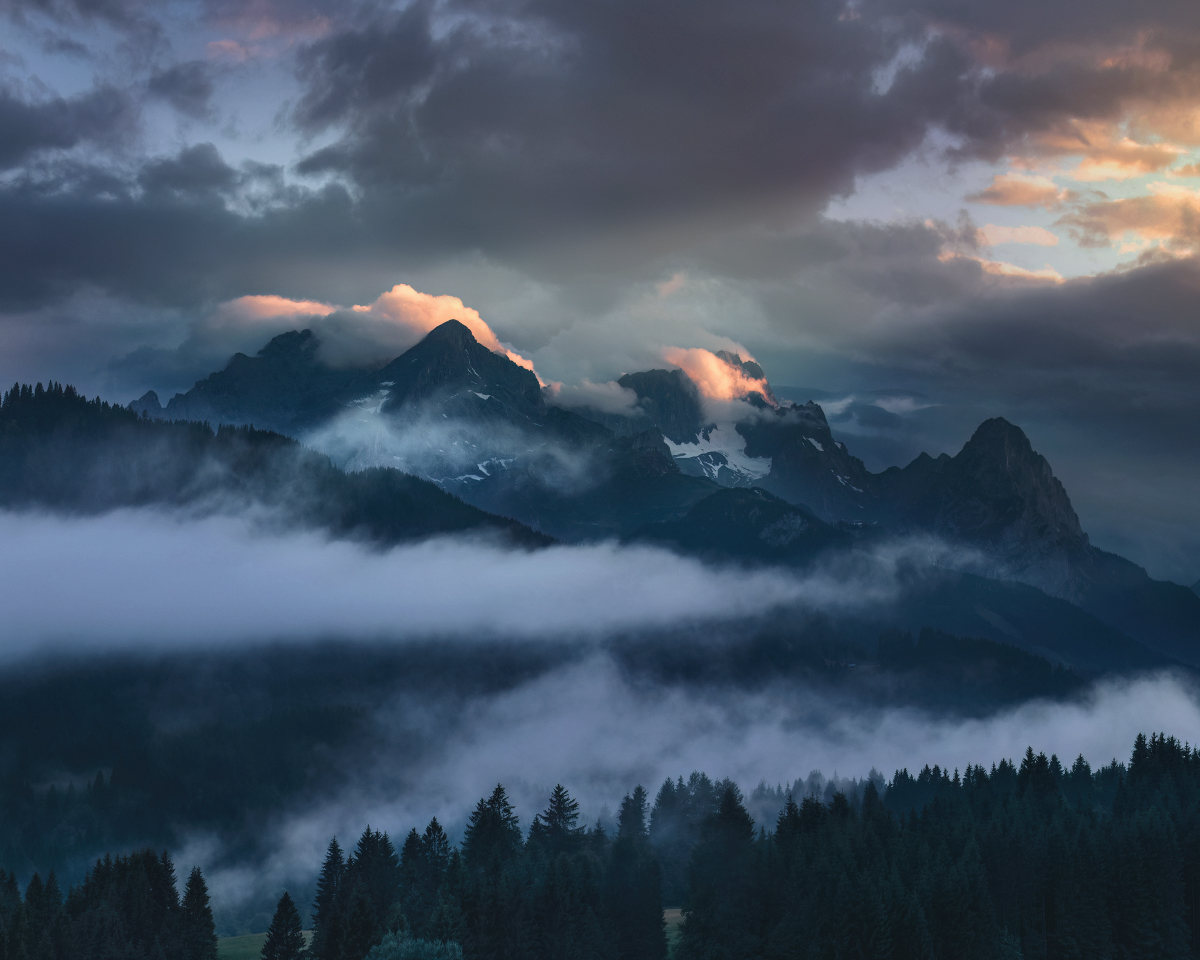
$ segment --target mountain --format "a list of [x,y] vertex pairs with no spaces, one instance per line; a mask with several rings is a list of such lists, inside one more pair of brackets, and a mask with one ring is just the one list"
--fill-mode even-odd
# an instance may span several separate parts
[[809,509],[793,505],[759,488],[722,489],[697,502],[680,518],[645,525],[635,535],[635,539],[662,543],[691,553],[720,558],[732,557],[778,563],[806,563],[826,548],[851,545],[852,539],[845,531],[823,522]]
[[805,405],[792,404],[759,411],[755,417],[737,425],[737,433],[745,439],[745,456],[766,459],[771,467],[761,483],[764,488],[794,503],[804,503],[826,521],[848,520],[854,522],[877,519],[876,498],[872,478],[861,461],[851,455],[844,444],[834,439],[821,406],[809,400]]
[[[1190,588],[1152,579],[1142,567],[1092,546],[1064,489],[1045,457],[1035,451],[1022,429],[999,417],[983,422],[956,456],[921,454],[909,464],[872,475],[831,432],[821,407],[811,401],[804,404],[756,405],[735,428],[746,445],[731,455],[768,463],[770,468],[751,482],[829,523],[868,523],[893,534],[931,534],[980,553],[993,564],[993,577],[1026,584],[1074,604],[1106,625],[1170,659],[1200,666],[1200,596]],[[715,551],[723,541],[730,556],[742,556],[753,542],[754,523],[747,521],[742,537],[711,537],[706,551]],[[683,534],[675,525],[670,539],[683,546],[704,540],[702,534]],[[944,628],[960,634],[978,629],[958,618],[946,622]],[[745,481],[714,472],[709,476],[729,487]],[[761,559],[774,558],[778,552],[764,544],[757,548]]]
[[934,533],[950,540],[975,546],[1004,561],[1014,578],[1043,587],[1053,594],[1073,599],[1078,596],[1078,566],[1088,555],[1091,547],[1066,493],[1045,458],[1034,451],[1024,432],[1000,417],[983,422],[956,457],[922,455],[902,469],[893,467],[868,481],[876,497],[875,517],[896,527]]
[[203,380],[157,413],[148,395],[133,406],[167,418],[184,416],[238,424],[269,424],[330,455],[338,465],[352,473],[386,465],[426,479],[480,509],[515,518],[553,536],[577,541],[627,535],[642,525],[676,516],[720,487],[715,481],[681,473],[654,422],[648,417],[619,432],[577,413],[547,404],[535,374],[478,343],[466,326],[452,319],[435,328],[415,346],[382,367],[371,370],[332,370],[319,359],[319,344],[309,330],[276,336],[255,358],[236,355],[225,369]]
[[539,546],[553,542],[518,522],[481,511],[422,479],[391,469],[374,469],[348,475],[332,465],[328,459],[279,434],[246,427],[220,426],[215,430],[203,423],[149,419],[128,409],[79,396],[70,386],[13,387],[0,401],[0,504],[6,508],[46,507],[91,513],[122,507],[155,505],[194,506],[222,511],[255,505],[270,508],[292,523],[386,544],[447,533],[487,530],[518,545]]
[[319,359],[319,340],[309,330],[289,332],[273,338],[254,358],[237,352],[223,369],[198,382],[185,394],[176,394],[164,408],[158,407],[158,396],[150,391],[132,405],[135,410],[166,419],[256,426],[293,436],[333,415],[352,397],[361,392],[362,370],[332,368]]
[[[907,465],[872,474],[833,433],[818,403],[779,403],[758,364],[726,351],[717,354],[744,403],[710,404],[683,369],[658,369],[624,374],[617,383],[637,397],[633,409],[622,413],[562,409],[549,403],[534,373],[480,345],[463,324],[448,320],[391,363],[372,370],[340,370],[323,364],[312,332],[296,331],[274,338],[256,357],[239,356],[162,409],[151,393],[134,405],[154,415],[273,426],[328,454],[350,473],[387,465],[424,478],[486,512],[509,517],[570,542],[628,536],[673,544],[679,549],[746,560],[799,563],[858,525],[869,536],[933,535],[985,557],[995,579],[1021,582],[1069,603],[1165,657],[1200,666],[1200,597],[1191,589],[1153,580],[1139,566],[1093,547],[1050,465],[1018,427],[998,417],[982,423],[957,455],[920,456]],[[781,545],[765,530],[785,520],[804,533]],[[943,628],[964,633],[962,617]]]

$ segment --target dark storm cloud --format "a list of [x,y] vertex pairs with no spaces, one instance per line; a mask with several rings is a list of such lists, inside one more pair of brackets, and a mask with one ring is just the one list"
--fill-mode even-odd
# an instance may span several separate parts
[[[232,170],[210,144],[201,144],[144,164],[134,179],[87,166],[59,165],[47,176],[17,180],[0,193],[0,305],[14,311],[61,299],[84,285],[138,301],[180,306],[300,283],[306,271],[316,268],[334,270],[364,250],[370,240],[358,231],[348,195],[339,187],[298,193],[282,185],[270,167],[255,164]],[[241,199],[248,190],[247,205],[260,207],[248,214],[232,210],[231,198]]]
[[14,90],[0,88],[0,169],[11,169],[24,163],[41,151],[69,149],[85,142],[101,145],[120,143],[130,132],[137,119],[137,108],[128,95],[112,87],[104,86],[71,98],[54,97],[38,101],[25,100]]
[[433,8],[420,4],[317,42],[301,55],[301,75],[308,87],[295,115],[303,130],[337,127],[345,135],[304,160],[303,170],[341,172],[371,189],[419,191],[414,214],[451,220],[443,226],[473,240],[503,237],[506,243],[582,228],[589,230],[756,204],[775,198],[812,211],[831,194],[848,191],[857,172],[886,168],[924,137],[924,105],[909,95],[909,71],[884,95],[874,91],[873,70],[890,57],[900,39],[841,15],[839,3],[795,4],[761,0],[735,6],[724,3],[513,4],[497,7],[464,6],[450,29],[435,30]]
[[164,100],[181,113],[199,119],[207,118],[211,113],[210,101],[215,90],[210,66],[203,61],[187,61],[153,73],[147,83],[147,90],[154,97]]

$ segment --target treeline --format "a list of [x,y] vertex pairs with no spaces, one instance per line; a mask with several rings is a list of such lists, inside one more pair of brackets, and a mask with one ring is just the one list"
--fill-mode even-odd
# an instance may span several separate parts
[[[578,803],[559,785],[545,808],[524,831],[502,785],[475,806],[460,844],[453,845],[436,819],[398,844],[369,826],[350,851],[330,841],[311,911],[312,940],[304,947],[300,911],[287,895],[279,903],[264,956],[268,960],[475,960],[589,960],[662,960],[668,953],[663,906],[682,906],[684,918],[671,951],[674,960],[778,958],[875,958],[881,960],[1135,958],[1179,960],[1200,955],[1200,752],[1168,736],[1137,737],[1129,763],[1092,770],[1082,757],[1069,766],[1030,749],[1019,764],[897,772],[891,781],[840,781],[832,794],[788,792],[779,813],[757,824],[736,784],[699,775],[665,782],[652,803],[641,786],[624,798],[614,825],[580,826]],[[170,859],[145,852],[96,864],[83,884],[63,899],[53,879],[31,881],[22,900],[13,876],[0,877],[1,960],[42,957],[52,960],[192,955],[188,931],[201,930],[206,945],[212,929],[202,877],[195,871],[181,901],[176,901]]]
[[650,845],[647,827],[648,797],[641,787],[623,800],[612,837],[601,827],[579,828],[578,804],[560,785],[554,790],[546,810],[533,820],[526,838],[502,785],[479,803],[471,815],[460,847],[453,848],[435,818],[421,834],[411,829],[398,854],[387,835],[367,829],[349,856],[332,840],[320,874],[313,914],[313,938],[309,949],[312,960],[390,960],[394,957],[452,955],[445,945],[452,944],[466,957],[581,958],[665,958],[667,950],[658,862]]
[[386,835],[369,829],[348,857],[334,840],[322,868],[310,951],[314,960],[389,960],[393,957],[447,956],[448,943],[468,958],[662,958],[668,952],[662,913],[664,887],[683,869],[683,921],[672,955],[679,960],[851,957],[902,960],[1137,958],[1172,960],[1197,956],[1200,891],[1200,752],[1165,736],[1138,737],[1128,769],[1116,763],[1094,772],[1081,757],[1067,771],[1056,758],[1027,752],[1019,766],[1005,761],[988,769],[899,771],[882,795],[873,780],[863,781],[858,797],[789,796],[773,823],[755,824],[736,785],[695,775],[688,781],[666,781],[650,810],[641,787],[624,799],[612,838],[601,827],[577,828],[577,805],[559,786],[524,838],[502,786],[476,806],[460,848],[451,848],[436,819],[420,835],[413,829],[397,853]]
[[98,861],[80,884],[63,897],[52,872],[45,882],[35,873],[22,896],[15,875],[0,870],[0,960],[198,960],[217,960],[217,940],[206,884],[200,869],[194,868],[187,879],[182,899],[178,893],[174,867],[168,853],[145,849],[125,856]]
[[48,387],[16,384],[0,398],[0,507],[46,507],[88,512],[143,505],[197,505],[215,508],[256,504],[272,508],[298,524],[389,543],[443,533],[489,528],[532,547],[553,542],[514,521],[494,516],[465,503],[429,482],[391,469],[374,468],[349,475],[337,469],[326,458],[277,433],[242,427],[150,419],[122,406],[81,396],[73,387],[51,382]]

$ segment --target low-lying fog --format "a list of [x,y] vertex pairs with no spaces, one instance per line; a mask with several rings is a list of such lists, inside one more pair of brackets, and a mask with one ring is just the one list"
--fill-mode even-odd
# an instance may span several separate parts
[[657,547],[604,544],[521,551],[482,538],[444,537],[383,550],[314,533],[275,529],[270,516],[185,516],[146,510],[125,510],[88,518],[0,512],[0,541],[7,546],[0,564],[0,651],[8,658],[55,648],[130,648],[181,649],[250,641],[330,639],[401,641],[412,637],[577,639],[633,629],[741,619],[787,605],[814,610],[861,609],[895,600],[905,572],[916,566],[970,561],[936,540],[915,539],[883,545],[869,553],[848,554],[804,576],[782,569],[751,571],[711,566]]
[[317,802],[278,811],[265,839],[266,863],[232,863],[216,837],[193,834],[175,860],[207,869],[218,906],[227,909],[286,885],[309,885],[331,835],[351,843],[367,822],[397,837],[437,815],[456,837],[476,799],[505,782],[526,825],[558,781],[578,797],[591,820],[639,782],[654,792],[664,779],[700,770],[736,780],[748,792],[760,781],[783,784],[816,770],[850,777],[938,763],[950,768],[1020,757],[1028,744],[1069,761],[1081,753],[1095,766],[1127,757],[1136,733],[1162,730],[1193,741],[1200,739],[1200,705],[1190,678],[1167,672],[1099,682],[1068,702],[1031,702],[977,719],[937,717],[912,707],[875,707],[796,682],[768,682],[751,689],[717,683],[660,683],[623,669],[602,641],[622,632],[690,625],[693,636],[712,623],[736,630],[738,622],[773,610],[854,611],[895,601],[913,567],[972,562],[934,541],[907,541],[840,558],[812,573],[715,567],[656,548],[601,545],[514,552],[486,539],[442,538],[383,551],[313,533],[279,530],[268,516],[181,516],[152,511],[120,511],[92,518],[0,513],[0,653],[10,666],[35,656],[63,657],[117,651],[173,655],[213,649],[216,657],[257,643],[308,644],[329,638],[398,645],[447,641],[450,667],[472,658],[476,642],[530,641],[569,645],[576,652],[484,695],[439,697],[438,692],[387,696],[372,707],[376,737],[336,791]]

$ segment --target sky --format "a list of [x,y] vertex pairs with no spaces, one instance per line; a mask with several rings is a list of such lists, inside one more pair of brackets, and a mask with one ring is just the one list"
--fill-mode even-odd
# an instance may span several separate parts
[[602,384],[625,372],[662,364],[666,351],[735,346],[760,362],[781,396],[824,402],[836,434],[875,471],[925,451],[956,453],[982,419],[1001,414],[1023,427],[1063,481],[1092,541],[1185,584],[1200,578],[1200,430],[1200,20],[1186,0],[1065,2],[704,0],[451,0],[447,2],[0,0],[0,382],[56,379],[124,403],[152,387],[165,397],[310,315],[377,321],[400,288],[470,312],[548,382]]

